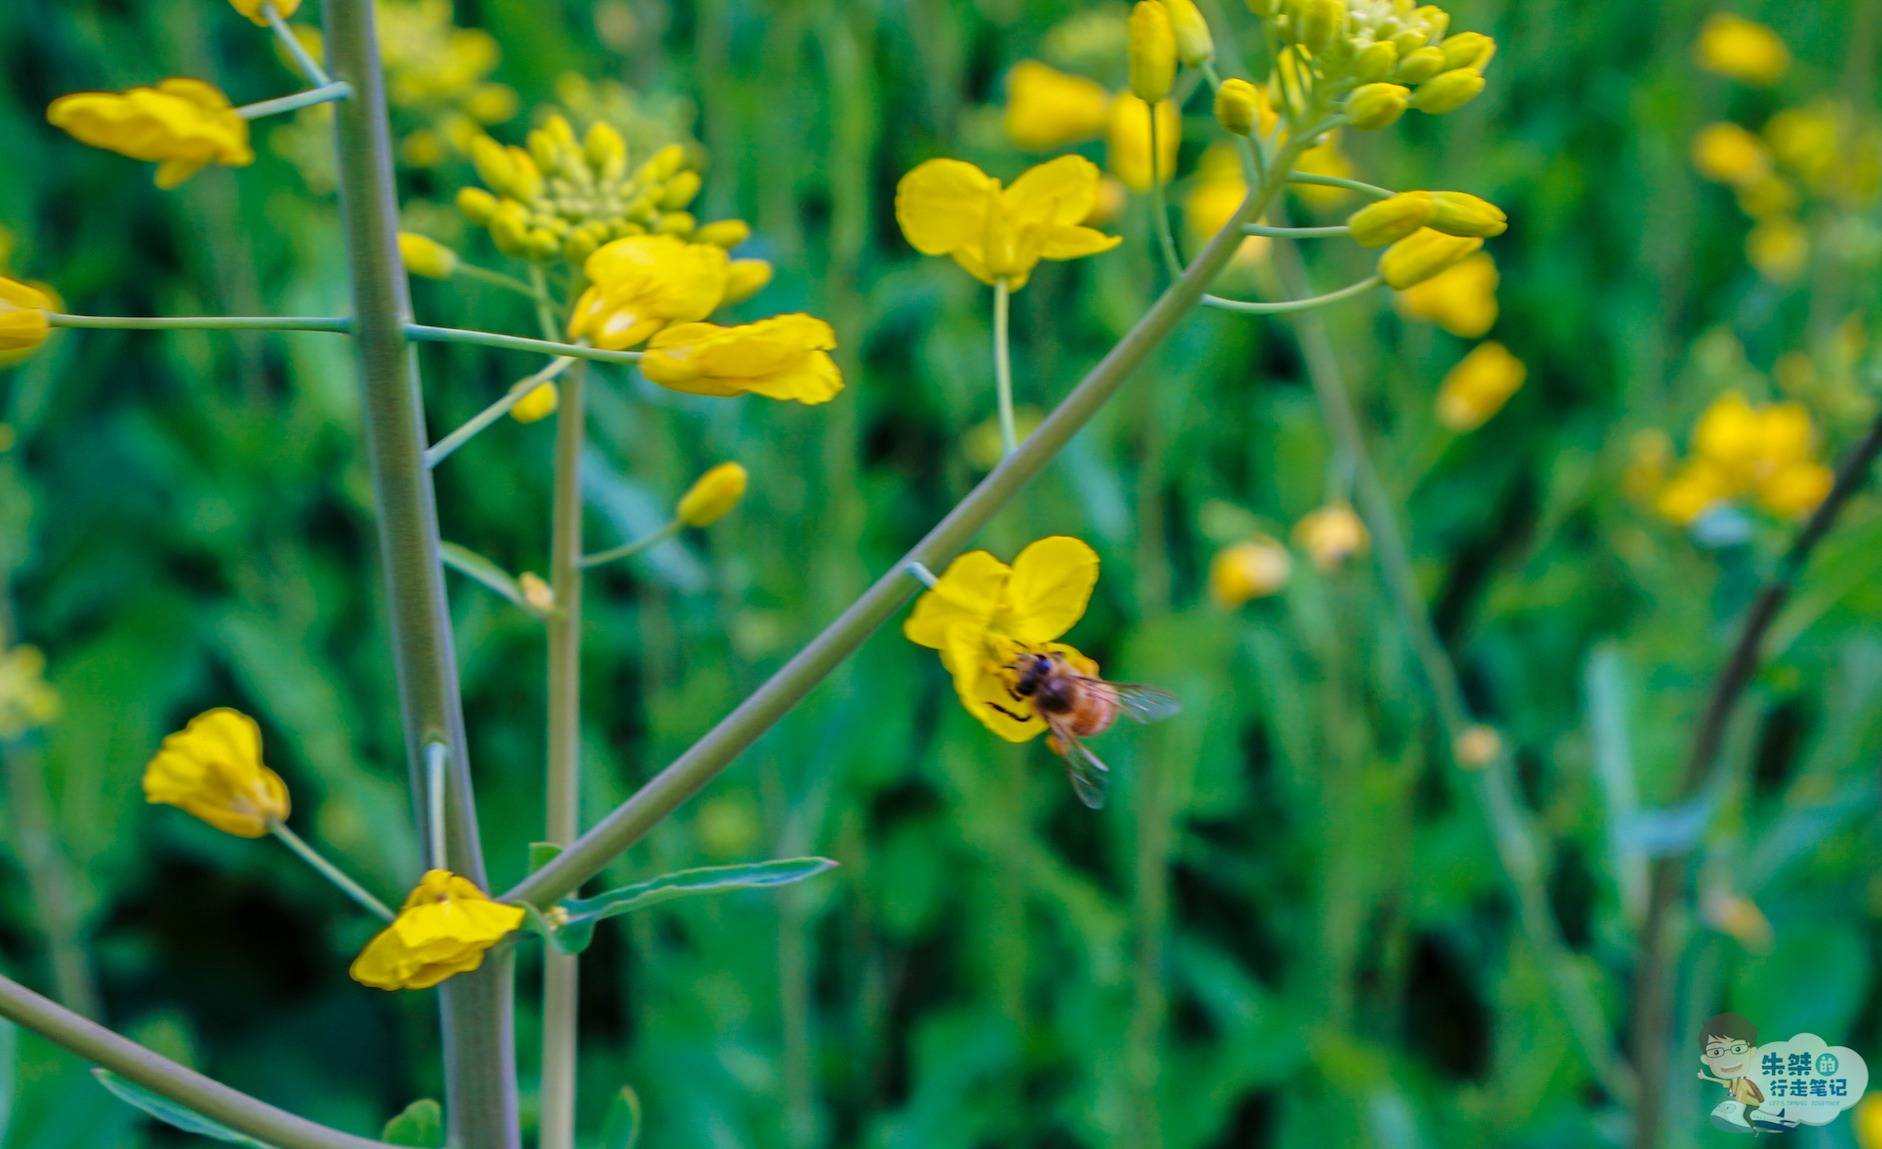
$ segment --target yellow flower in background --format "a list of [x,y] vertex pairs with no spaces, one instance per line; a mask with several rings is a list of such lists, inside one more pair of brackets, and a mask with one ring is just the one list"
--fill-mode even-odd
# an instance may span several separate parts
[[841,373],[828,352],[838,346],[834,332],[825,321],[798,312],[731,328],[702,322],[669,327],[653,338],[639,366],[649,380],[673,390],[694,394],[724,397],[748,394],[812,405],[828,402],[843,389]]
[[1481,770],[1492,764],[1505,751],[1502,736],[1492,727],[1482,724],[1473,724],[1466,728],[1455,740],[1452,748],[1454,757],[1459,766],[1468,770]]
[[1787,74],[1792,57],[1783,40],[1768,26],[1730,13],[1718,12],[1708,17],[1702,27],[1694,49],[1697,62],[1702,69],[1755,86],[1770,86],[1780,81]]
[[743,302],[755,296],[772,281],[774,274],[773,266],[767,261],[760,259],[740,259],[731,261],[728,266],[725,289],[721,305],[728,306]]
[[301,0],[231,0],[231,4],[236,11],[258,25],[266,27],[269,23],[263,12],[264,7],[272,6],[283,20],[293,17],[300,7]]
[[18,361],[38,348],[50,336],[48,313],[54,309],[54,302],[41,288],[0,276],[0,365]]
[[1033,151],[1054,151],[1098,138],[1109,122],[1112,95],[1101,84],[1086,78],[1063,73],[1039,61],[1025,59],[1009,71],[1006,82],[1007,99],[1004,117],[1005,134],[1016,147]]
[[1008,565],[984,550],[959,556],[917,602],[903,627],[907,639],[938,652],[965,708],[993,732],[1011,742],[1025,742],[1045,732],[1045,724],[1037,720],[1030,701],[1011,697],[1010,665],[1021,652],[1061,653],[1081,673],[1096,674],[1097,666],[1074,649],[1056,641],[1083,617],[1098,576],[1099,559],[1088,545],[1073,537],[1053,536],[1030,544]]
[[1459,433],[1475,430],[1497,414],[1526,380],[1526,366],[1501,343],[1490,341],[1477,346],[1447,374],[1441,385],[1436,404],[1439,420],[1446,427]]
[[457,253],[447,246],[431,238],[413,232],[399,232],[398,245],[403,264],[410,274],[432,279],[448,279],[456,272],[459,260]]
[[248,122],[235,113],[229,99],[215,86],[196,79],[171,78],[151,87],[136,87],[120,93],[84,92],[60,97],[48,108],[48,121],[84,143],[142,161],[158,163],[156,182],[160,188],[172,189],[209,164],[239,167],[253,163]]
[[1685,526],[1721,503],[1748,500],[1772,515],[1796,520],[1808,514],[1821,502],[1833,483],[1834,473],[1816,457],[1816,432],[1809,414],[1801,405],[1790,401],[1755,407],[1736,391],[1723,395],[1708,406],[1694,426],[1691,457],[1672,475],[1657,497],[1656,506],[1661,516]]
[[559,406],[559,389],[554,382],[541,382],[536,385],[510,408],[509,414],[517,423],[528,424],[538,422],[555,413]]
[[[1247,187],[1239,159],[1234,148],[1226,143],[1211,144],[1200,157],[1195,175],[1182,199],[1183,212],[1188,231],[1196,244],[1205,243],[1221,230],[1246,198]],[[1236,264],[1250,264],[1265,259],[1273,242],[1266,237],[1248,236],[1243,239],[1235,257]]]
[[1355,511],[1345,504],[1330,504],[1306,515],[1296,523],[1293,531],[1295,542],[1306,552],[1316,568],[1328,573],[1338,570],[1350,559],[1366,552],[1370,544],[1369,532]]
[[1129,17],[1127,51],[1129,85],[1133,94],[1146,103],[1166,100],[1172,90],[1177,69],[1177,46],[1168,9],[1158,0],[1138,0]]
[[1219,606],[1230,610],[1255,599],[1274,595],[1284,588],[1292,572],[1292,557],[1286,548],[1273,539],[1262,536],[1223,548],[1212,558],[1208,579],[1211,598]]
[[[1152,185],[1149,113],[1147,104],[1130,93],[1121,93],[1113,103],[1107,138],[1107,164],[1109,171],[1132,191],[1147,192]],[[1181,140],[1181,115],[1173,103],[1166,100],[1157,105],[1158,148],[1156,166],[1157,181],[1166,184],[1173,178]]]
[[1853,1117],[1854,1134],[1859,1149],[1882,1149],[1882,1095],[1868,1094],[1857,1104]]
[[[1344,178],[1351,178],[1355,173],[1354,166],[1338,145],[1338,133],[1329,131],[1321,142],[1303,153],[1296,164],[1296,172]],[[1290,185],[1290,189],[1305,205],[1320,210],[1329,210],[1344,201],[1352,192],[1342,188],[1304,184]]]
[[1828,197],[1847,208],[1872,205],[1882,190],[1882,126],[1873,117],[1857,116],[1847,103],[1833,99],[1823,99],[1777,112],[1765,125],[1764,135],[1779,163],[1795,175],[1816,194]]
[[169,734],[145,769],[142,786],[148,803],[173,805],[227,833],[244,838],[257,838],[269,833],[269,823],[287,819],[290,809],[289,794],[282,779],[262,763],[261,731],[253,719],[233,709],[216,708],[194,717],[183,731]]
[[430,988],[457,974],[477,970],[489,949],[520,927],[526,914],[522,907],[496,902],[469,880],[440,868],[425,873],[392,922],[372,939],[353,962],[349,971],[354,980],[370,987],[389,990]]
[[1757,182],[1770,173],[1771,156],[1763,141],[1757,135],[1734,123],[1719,122],[1707,125],[1695,136],[1692,147],[1692,160],[1698,173],[1708,179],[1735,187],[1745,186]]
[[1787,285],[1798,280],[1806,268],[1809,258],[1809,238],[1807,230],[1799,221],[1786,217],[1777,217],[1759,221],[1746,237],[1746,258],[1764,279],[1778,285]]
[[1494,259],[1487,253],[1481,252],[1467,258],[1448,270],[1395,295],[1396,308],[1407,318],[1435,323],[1452,334],[1465,339],[1478,339],[1490,330],[1498,316],[1497,290],[1499,278]]
[[733,462],[716,465],[695,481],[678,503],[676,516],[679,521],[690,527],[707,527],[730,513],[744,497],[748,486],[748,473],[742,465]]
[[19,644],[0,654],[0,740],[12,741],[48,724],[58,717],[61,707],[58,692],[44,680],[45,657],[37,647]]
[[725,293],[730,261],[723,248],[713,245],[688,243],[672,236],[635,236],[614,241],[593,252],[583,267],[590,284],[575,304],[568,329],[570,339],[586,339],[601,349],[622,350],[641,344],[670,323],[689,323],[705,318],[719,305]]
[[1121,240],[1081,225],[1096,205],[1101,177],[1097,167],[1079,156],[1066,156],[1035,166],[1006,187],[970,163],[948,159],[929,160],[907,173],[898,184],[895,204],[898,223],[910,244],[925,255],[947,255],[976,278],[991,285],[1005,279],[1012,290],[1023,286],[1040,260],[1070,260],[1111,250]]

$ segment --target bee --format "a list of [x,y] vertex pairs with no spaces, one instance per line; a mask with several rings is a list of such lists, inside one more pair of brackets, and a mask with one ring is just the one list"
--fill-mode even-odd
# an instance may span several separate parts
[[1081,802],[1093,810],[1104,806],[1110,769],[1082,741],[1109,731],[1121,714],[1143,724],[1170,717],[1181,709],[1176,696],[1155,687],[1110,682],[1079,672],[1061,654],[1028,652],[1007,666],[1015,675],[1007,690],[1016,702],[1030,702],[1034,715],[1044,722],[1050,733],[1049,745],[1063,758],[1072,788]]

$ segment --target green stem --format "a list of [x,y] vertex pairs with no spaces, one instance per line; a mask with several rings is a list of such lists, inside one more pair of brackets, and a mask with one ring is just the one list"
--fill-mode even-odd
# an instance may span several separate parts
[[565,356],[557,359],[544,368],[512,386],[504,396],[491,404],[425,451],[424,461],[426,468],[434,468],[478,434],[499,420],[517,404],[540,387],[556,379],[578,360]]
[[1361,193],[1377,199],[1385,199],[1397,194],[1389,189],[1372,184],[1340,177],[1311,173],[1295,172],[1288,177],[1291,183],[1340,188]]
[[38,923],[44,936],[54,989],[62,1004],[86,1017],[100,1017],[101,1005],[91,963],[85,949],[73,868],[55,835],[44,760],[37,750],[16,743],[0,747],[6,776],[6,796],[15,853],[27,879],[32,919]]
[[1155,230],[1166,270],[1173,281],[1182,276],[1182,263],[1176,244],[1169,217],[1167,200],[1160,168],[1159,128],[1156,104],[1146,104],[1149,123],[1149,153],[1150,187]]
[[1313,226],[1273,226],[1258,224],[1244,225],[1243,232],[1247,235],[1261,237],[1293,239],[1345,237],[1351,234],[1349,226],[1343,225]]
[[137,317],[118,317],[47,313],[50,326],[63,328],[147,331],[176,330],[273,330],[346,334],[352,330],[353,321],[345,317],[271,316]]
[[583,556],[579,563],[584,568],[589,568],[636,555],[679,534],[684,528],[684,524],[676,519],[644,537],[601,552]]
[[315,60],[289,26],[274,4],[264,4],[262,11],[276,37],[306,79],[317,87],[322,87],[332,82],[324,68]]
[[383,920],[391,920],[394,915],[388,907],[301,838],[283,822],[271,821],[268,826],[270,833],[332,884],[362,907]]
[[472,264],[460,262],[456,265],[455,273],[471,279],[503,288],[526,296],[533,299],[537,298],[537,291],[530,284],[507,274]]
[[[407,755],[409,785],[425,841],[434,820],[425,805],[424,746],[441,741],[449,749],[450,781],[444,827],[449,869],[486,888],[443,576],[434,492],[423,458],[423,415],[416,358],[408,342],[409,290],[397,248],[398,223],[388,115],[372,0],[326,0],[324,25],[333,72],[354,85],[355,98],[335,106],[338,173],[361,373],[367,449],[375,494]],[[512,1023],[512,953],[494,954],[480,970],[452,978],[440,989],[450,1134],[457,1149],[519,1149]]]
[[998,415],[1004,455],[1011,455],[1018,445],[1014,407],[1009,338],[1010,289],[1007,279],[1001,278],[995,285],[994,308],[994,345]]
[[1272,302],[1236,300],[1212,295],[1204,296],[1203,305],[1240,314],[1259,315],[1272,315],[1305,312],[1357,296],[1381,286],[1381,278],[1376,275],[1343,288],[1317,296]]
[[[559,407],[552,496],[552,536],[549,569],[556,610],[548,621],[546,809],[545,841],[564,846],[579,834],[581,625],[583,588],[581,463],[585,434],[584,372],[578,370],[567,376]],[[544,951],[540,1107],[540,1149],[573,1149],[579,990],[577,956]]]
[[352,86],[345,82],[330,82],[314,88],[284,96],[240,106],[234,109],[235,114],[246,121],[295,111],[315,105],[347,99],[352,95]]
[[445,829],[448,823],[447,804],[449,789],[448,777],[449,747],[443,743],[433,741],[425,746],[426,770],[426,794],[429,814],[430,836],[428,844],[428,866],[433,869],[449,869],[449,849]]
[[[1242,241],[1240,225],[1260,217],[1280,186],[1272,179],[1255,188],[1194,261],[1026,441],[975,487],[953,510],[804,649],[693,746],[553,860],[504,895],[506,901],[525,901],[542,908],[573,891],[724,769],[746,748],[799,702],[908,600],[919,584],[908,576],[914,563],[930,569],[959,552],[985,524],[1018,495],[1113,396],[1186,315],[1199,304],[1209,282],[1227,266]],[[1292,142],[1283,148],[1275,170],[1286,171],[1300,151]]]
[[642,353],[633,351],[606,351],[585,345],[465,329],[439,327],[407,323],[405,327],[405,336],[414,341],[470,344],[500,349],[530,352],[617,364],[633,364],[642,358]]
[[166,1058],[64,1008],[10,980],[0,976],[0,1016],[39,1034],[80,1057],[230,1128],[249,1135],[279,1149],[390,1149],[386,1144],[327,1128],[260,1101]]

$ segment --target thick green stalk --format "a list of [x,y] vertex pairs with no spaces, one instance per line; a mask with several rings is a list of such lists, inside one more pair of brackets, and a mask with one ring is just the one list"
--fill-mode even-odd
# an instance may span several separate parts
[[[565,846],[579,834],[580,675],[583,575],[582,505],[580,466],[585,426],[584,370],[580,366],[566,375],[560,395],[552,502],[552,540],[549,566],[555,609],[547,624],[548,740],[546,774],[546,841]],[[545,947],[540,1092],[540,1149],[570,1149],[573,1144],[578,1020],[578,957],[557,953]]]
[[[448,747],[450,776],[445,831],[449,868],[480,885],[487,885],[477,827],[430,473],[423,463],[424,427],[416,359],[405,333],[411,314],[408,285],[397,249],[397,204],[373,0],[326,0],[324,20],[331,71],[354,87],[354,97],[334,106],[339,175],[364,401],[366,439],[375,493],[412,793],[424,837],[429,841],[431,819],[425,811],[424,747],[435,741]],[[452,979],[440,989],[451,1140],[461,1149],[518,1149],[511,990],[512,957],[505,951],[476,972]]]
[[[959,552],[983,526],[1018,495],[1117,392],[1134,371],[1200,301],[1212,279],[1226,267],[1242,241],[1241,226],[1261,216],[1279,186],[1272,179],[1254,190],[1197,258],[1026,441],[1010,455],[898,562],[804,649],[692,747],[551,862],[508,892],[504,898],[544,907],[571,893],[714,777],[798,703],[907,601],[919,584],[907,568],[916,562],[933,569]],[[1272,170],[1286,172],[1299,152],[1297,145],[1288,146]]]
[[299,1117],[233,1089],[151,1051],[5,978],[0,976],[0,1016],[41,1035],[78,1056],[218,1122],[281,1149],[389,1149],[384,1143],[337,1131]]

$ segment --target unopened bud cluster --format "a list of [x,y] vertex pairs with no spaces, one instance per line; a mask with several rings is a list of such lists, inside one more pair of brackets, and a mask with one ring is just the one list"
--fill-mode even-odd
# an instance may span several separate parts
[[1496,52],[1493,39],[1476,32],[1449,33],[1449,14],[1435,5],[1419,5],[1413,0],[1249,0],[1250,9],[1270,20],[1288,48],[1289,65],[1311,71],[1317,89],[1346,97],[1345,110],[1350,123],[1361,130],[1388,127],[1408,108],[1436,115],[1454,111],[1476,97],[1484,88],[1483,70]]

